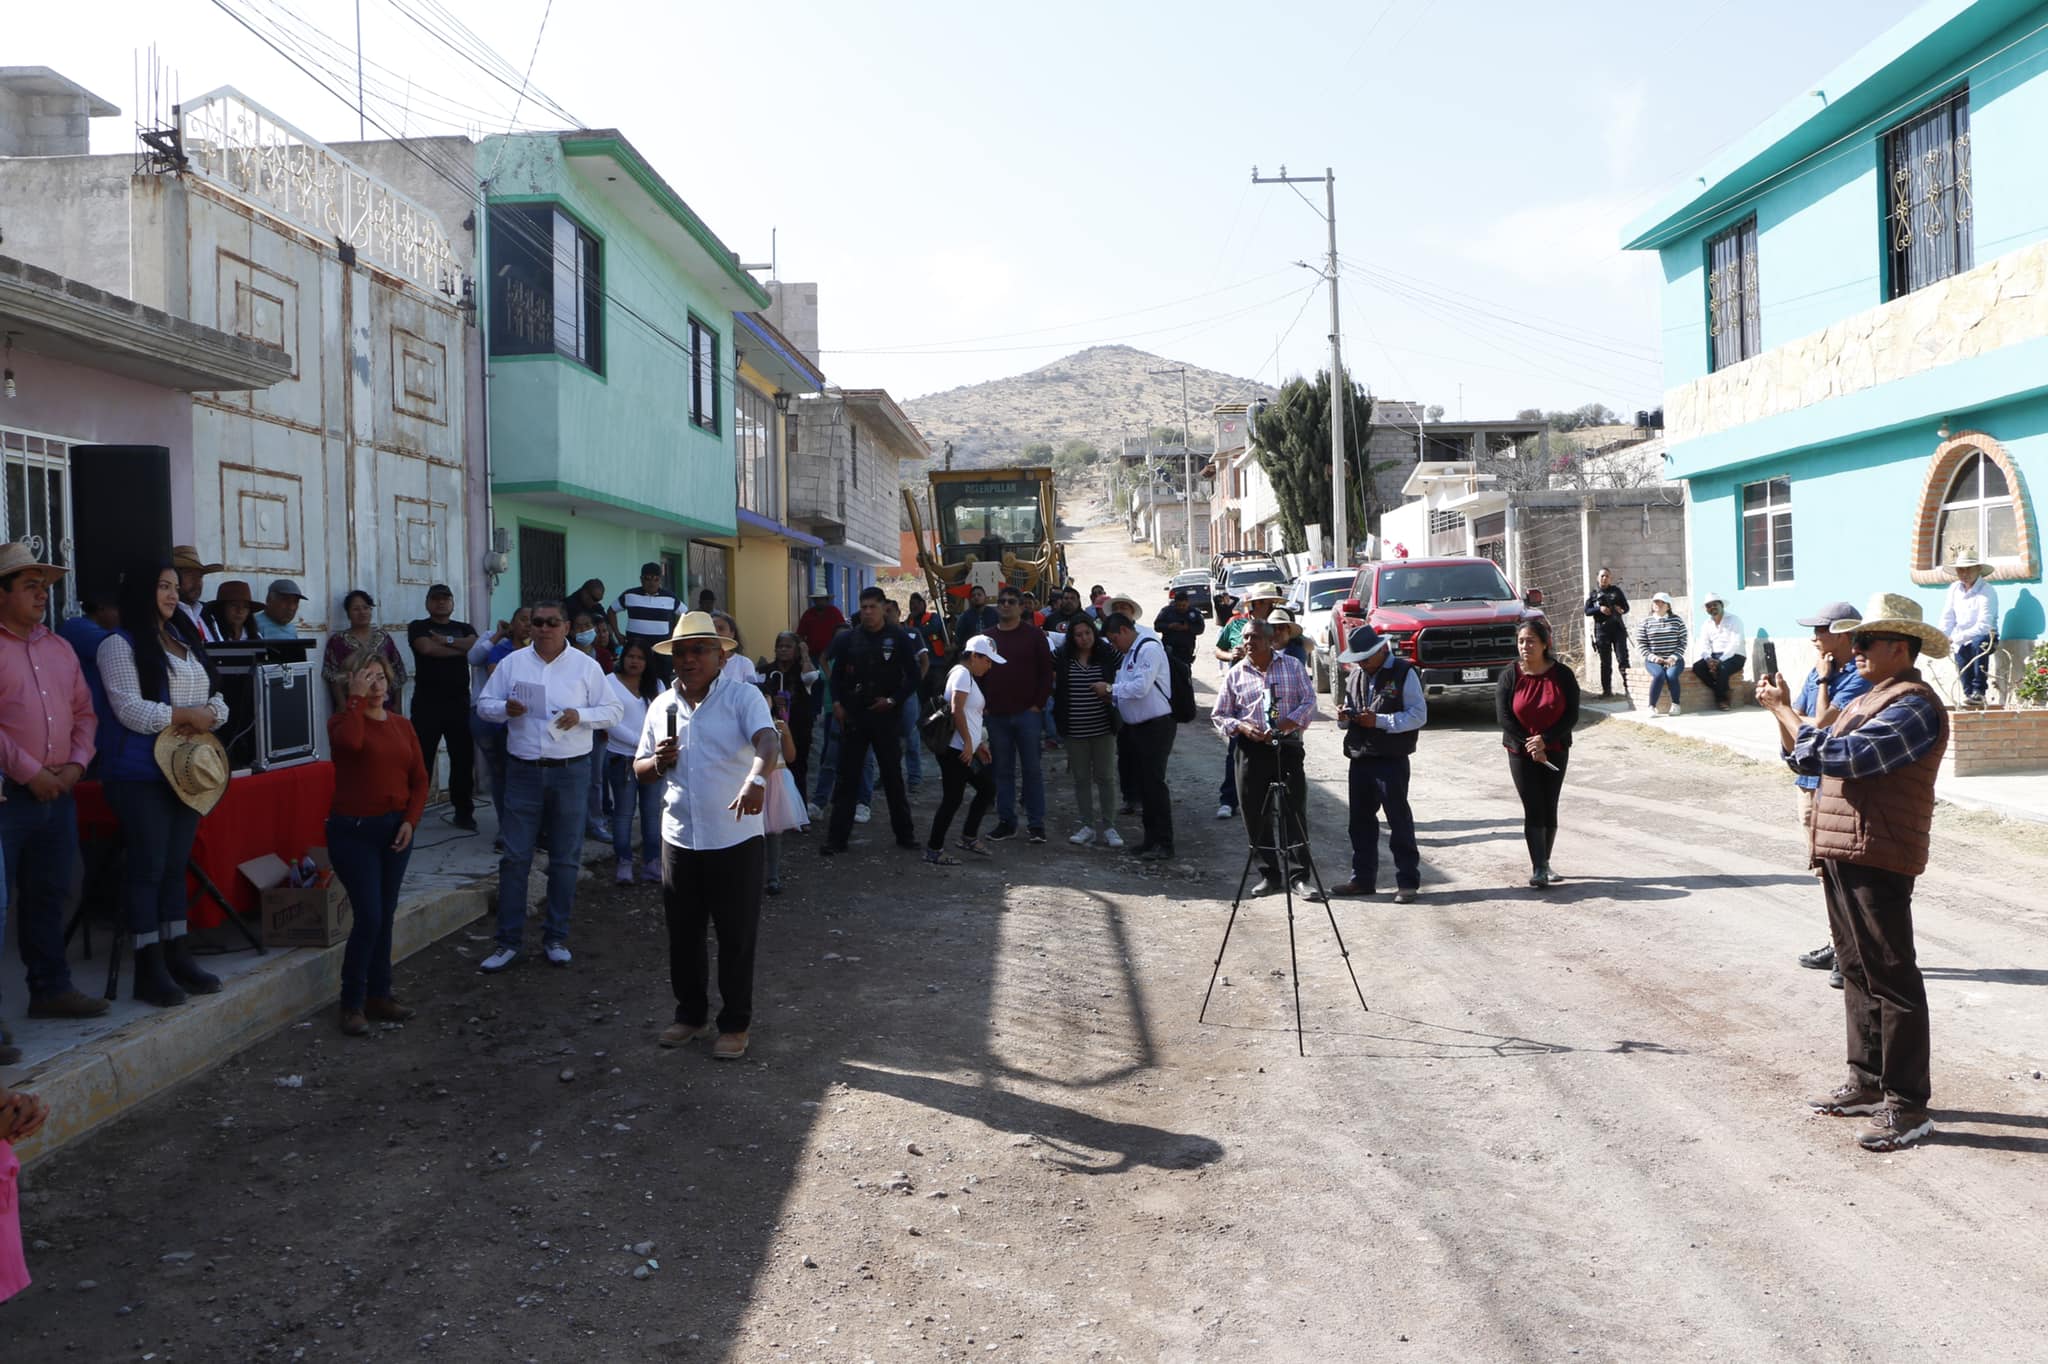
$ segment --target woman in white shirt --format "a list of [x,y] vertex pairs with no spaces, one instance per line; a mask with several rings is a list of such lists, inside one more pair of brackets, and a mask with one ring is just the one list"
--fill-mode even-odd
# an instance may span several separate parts
[[985,733],[985,699],[978,681],[994,666],[1005,662],[989,635],[975,635],[960,649],[961,661],[950,670],[943,693],[952,718],[953,733],[945,752],[938,758],[943,791],[923,856],[926,863],[934,867],[959,866],[959,861],[944,851],[946,834],[963,800],[966,787],[971,784],[975,792],[958,847],[982,857],[991,853],[978,836],[980,825],[995,797],[996,790]]
[[632,838],[636,810],[641,833],[640,879],[651,884],[660,882],[660,789],[637,782],[632,768],[649,705],[663,690],[653,667],[650,646],[642,640],[629,638],[622,648],[612,674],[605,679],[609,694],[623,709],[622,719],[606,730],[606,773],[612,799],[611,838],[616,858],[615,883],[630,884],[635,878]]
[[746,655],[736,620],[724,611],[713,611],[708,613],[720,638],[731,642],[727,647],[729,651],[720,674],[744,685],[757,686],[762,680],[753,663]]
[[217,674],[203,647],[172,626],[179,609],[178,572],[166,562],[154,570],[132,570],[123,577],[118,594],[121,627],[101,644],[96,657],[111,713],[98,735],[99,773],[107,800],[121,824],[125,848],[122,891],[125,917],[135,951],[133,998],[162,1007],[184,1003],[189,993],[214,993],[222,988],[218,979],[195,964],[186,941],[186,870],[201,816],[176,793],[156,765],[155,740],[165,730],[205,734],[226,723],[230,712],[216,688]]

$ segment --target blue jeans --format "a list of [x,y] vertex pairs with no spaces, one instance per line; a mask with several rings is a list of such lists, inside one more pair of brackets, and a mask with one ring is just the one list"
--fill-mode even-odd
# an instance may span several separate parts
[[621,754],[607,753],[607,777],[613,804],[612,842],[616,857],[625,864],[631,861],[634,814],[637,809],[641,835],[642,859],[651,862],[659,858],[661,846],[660,822],[663,786],[660,782],[640,783],[633,773],[633,758]]
[[1991,641],[1988,636],[1961,643],[1955,647],[1954,654],[1965,697],[1972,700],[1982,700],[1987,688]]
[[608,750],[607,740],[602,732],[593,733],[590,767],[589,810],[589,824],[591,832],[604,839],[611,839],[612,833],[608,819],[610,799],[606,778]]
[[[815,786],[814,803],[822,807],[831,807],[837,779],[840,729],[828,709],[821,715],[819,723],[822,738],[819,744],[818,774]],[[878,771],[871,751],[863,770],[861,788],[855,803],[859,805],[872,804],[873,788],[878,780]]]
[[401,810],[362,818],[332,814],[325,823],[330,862],[349,897],[353,917],[341,967],[340,1005],[360,1012],[367,998],[388,999],[393,996],[392,977],[393,928],[402,884],[412,848],[393,852],[391,845],[404,818]]
[[552,767],[512,757],[508,762],[505,808],[501,811],[500,824],[505,850],[501,856],[496,945],[516,951],[521,947],[529,875],[538,837],[544,829],[549,839],[546,912],[542,938],[544,945],[565,941],[581,863],[580,852],[588,809],[590,758],[582,755]]
[[493,811],[501,823],[504,809],[507,762],[506,742],[507,727],[486,721],[472,710],[470,717],[471,732],[478,752],[484,756],[487,766]]
[[124,847],[123,894],[124,918],[134,946],[138,948],[181,937],[186,933],[187,902],[186,889],[187,866],[201,817],[181,801],[163,780],[111,780],[103,783],[103,791],[121,826]]
[[986,740],[992,753],[997,791],[998,825],[1015,825],[1017,821],[1016,779],[1021,770],[1025,819],[1029,828],[1040,829],[1045,825],[1045,800],[1041,762],[1042,722],[1039,712],[1025,711],[1016,714],[986,717]]
[[0,904],[0,941],[4,941],[6,909],[13,909],[31,998],[61,995],[73,989],[63,938],[64,910],[73,887],[72,869],[78,858],[79,843],[74,798],[67,793],[47,803],[39,802],[27,788],[10,780],[5,783],[5,802],[0,804],[0,894],[2,902],[10,875],[17,889],[11,905]]
[[1055,700],[1049,697],[1041,712],[1042,720],[1042,739],[1057,743],[1060,739],[1055,717]]
[[918,724],[923,712],[920,700],[914,698],[912,703],[901,708],[901,724],[900,743],[903,753],[903,762],[906,784],[913,789],[921,784],[921,750],[923,746],[918,729]]
[[1668,689],[1672,706],[1680,705],[1681,679],[1684,673],[1683,664],[1662,664],[1646,659],[1645,664],[1648,670],[1650,679],[1648,698],[1648,707],[1654,710],[1661,693]]

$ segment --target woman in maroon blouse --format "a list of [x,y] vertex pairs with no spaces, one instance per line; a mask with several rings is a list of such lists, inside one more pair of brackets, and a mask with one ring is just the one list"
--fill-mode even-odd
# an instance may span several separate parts
[[1549,860],[1557,829],[1557,812],[1572,731],[1580,713],[1580,690],[1574,673],[1551,653],[1551,632],[1546,621],[1533,618],[1523,623],[1517,634],[1518,663],[1502,671],[1497,690],[1497,713],[1509,759],[1510,773],[1524,810],[1524,835],[1532,865],[1529,886],[1542,888],[1560,879],[1550,870]]

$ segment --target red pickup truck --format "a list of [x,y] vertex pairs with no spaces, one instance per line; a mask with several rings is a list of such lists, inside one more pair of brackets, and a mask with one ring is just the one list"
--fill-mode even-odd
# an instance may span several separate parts
[[1515,637],[1522,620],[1543,617],[1540,591],[1518,595],[1499,568],[1488,558],[1393,559],[1360,566],[1349,597],[1340,603],[1334,616],[1338,653],[1345,651],[1351,631],[1365,620],[1418,670],[1427,695],[1491,692],[1502,669],[1516,660]]

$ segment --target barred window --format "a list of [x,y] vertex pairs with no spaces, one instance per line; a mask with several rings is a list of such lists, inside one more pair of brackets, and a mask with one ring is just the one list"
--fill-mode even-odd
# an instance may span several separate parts
[[1790,584],[1793,580],[1792,498],[1789,478],[1780,478],[1745,485],[1742,491],[1743,565],[1745,588]]
[[1757,355],[1761,351],[1756,218],[1752,216],[1707,242],[1711,357],[1711,368],[1717,370]]
[[1968,92],[1966,88],[1953,92],[1887,133],[1884,140],[1889,258],[1889,293],[1894,298],[1970,269],[1974,266]]

